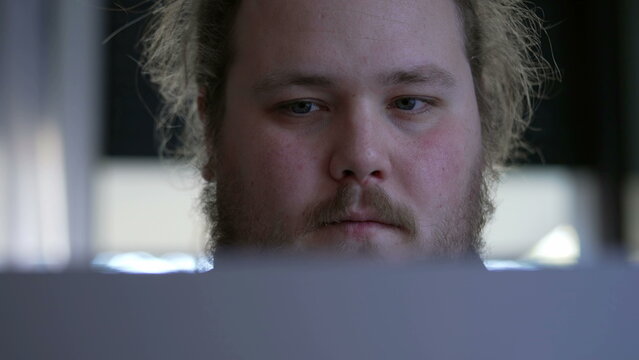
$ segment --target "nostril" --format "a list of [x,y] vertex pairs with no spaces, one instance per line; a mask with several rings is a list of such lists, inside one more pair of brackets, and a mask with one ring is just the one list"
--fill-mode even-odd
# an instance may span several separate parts
[[355,173],[351,170],[346,169],[345,171],[344,169],[342,173],[344,177],[351,177],[355,176]]
[[[358,174],[354,171],[349,169],[346,169],[342,171],[342,177],[345,178],[357,178]],[[368,177],[377,178],[381,178],[382,176],[382,171],[378,170],[374,170],[368,174]]]

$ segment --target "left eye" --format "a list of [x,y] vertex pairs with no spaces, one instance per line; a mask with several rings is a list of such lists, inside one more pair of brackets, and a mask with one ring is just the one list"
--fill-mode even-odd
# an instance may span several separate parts
[[300,101],[296,101],[285,104],[282,107],[282,109],[294,115],[304,115],[319,110],[320,108],[317,104],[311,101],[301,100]]
[[424,110],[430,105],[426,100],[413,97],[404,97],[394,100],[391,105],[391,106],[404,111],[419,111]]

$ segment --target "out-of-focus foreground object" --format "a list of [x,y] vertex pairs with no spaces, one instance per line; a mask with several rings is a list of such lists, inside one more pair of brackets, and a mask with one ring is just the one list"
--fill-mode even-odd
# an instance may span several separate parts
[[203,359],[521,359],[639,359],[636,337],[639,315],[635,308],[639,300],[639,269],[623,267],[573,271],[488,272],[450,266],[428,266],[392,267],[350,262],[292,263],[279,259],[275,262],[225,263],[214,271],[199,275],[103,275],[95,274],[31,275],[0,274],[0,359]]
[[101,107],[101,45],[102,31],[101,0],[72,1],[0,0],[0,130],[0,203],[3,208],[0,212],[0,265],[22,270],[53,270],[69,266],[80,267],[88,265],[92,256],[90,223],[91,193],[91,168],[98,150],[96,130],[100,123]]

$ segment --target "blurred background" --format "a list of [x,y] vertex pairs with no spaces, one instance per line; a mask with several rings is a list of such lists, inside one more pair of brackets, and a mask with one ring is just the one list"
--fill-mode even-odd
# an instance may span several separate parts
[[[131,0],[0,0],[0,270],[55,271],[70,268],[91,268],[116,271],[143,272],[191,271],[200,268],[206,233],[198,207],[199,174],[187,164],[158,158],[153,117],[160,107],[150,85],[140,73],[138,40],[147,20],[146,13],[153,1]],[[542,101],[526,137],[535,150],[527,158],[512,166],[506,173],[495,195],[498,211],[486,231],[486,264],[493,269],[595,265],[612,256],[623,261],[639,261],[639,171],[639,101],[634,97],[639,91],[639,4],[633,0],[585,1],[532,0],[549,25],[544,45],[547,59],[557,64],[563,79],[551,87],[548,100]]]

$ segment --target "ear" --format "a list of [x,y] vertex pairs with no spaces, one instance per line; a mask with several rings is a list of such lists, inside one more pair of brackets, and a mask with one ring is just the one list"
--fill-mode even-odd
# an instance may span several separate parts
[[206,88],[202,87],[199,90],[197,101],[198,115],[199,119],[202,123],[204,132],[204,141],[206,149],[206,161],[201,170],[201,175],[205,181],[210,182],[215,181],[214,160],[213,142],[212,135],[209,130],[209,125],[207,101],[207,93]]
[[207,92],[205,88],[201,87],[198,92],[197,103],[199,120],[206,124],[206,117],[207,103],[206,98]]

